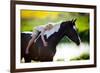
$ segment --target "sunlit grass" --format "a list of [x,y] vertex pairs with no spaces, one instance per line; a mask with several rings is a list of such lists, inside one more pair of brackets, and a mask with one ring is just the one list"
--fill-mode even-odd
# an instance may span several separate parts
[[89,53],[83,53],[79,56],[75,57],[71,59],[70,60],[70,61],[79,60],[89,60],[90,58]]
[[79,60],[85,60],[89,59],[89,44],[85,43],[81,43],[81,46],[77,47],[75,44],[63,43],[64,44],[59,44],[57,47],[57,51],[55,56],[54,57],[54,61],[66,61]]

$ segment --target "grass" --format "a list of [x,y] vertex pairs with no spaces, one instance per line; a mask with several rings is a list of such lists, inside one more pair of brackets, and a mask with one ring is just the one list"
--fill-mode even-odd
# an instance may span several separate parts
[[88,53],[84,53],[80,55],[80,56],[72,58],[71,60],[70,58],[70,61],[77,60],[86,60],[90,59],[90,57]]
[[64,59],[58,59],[55,61],[64,61]]

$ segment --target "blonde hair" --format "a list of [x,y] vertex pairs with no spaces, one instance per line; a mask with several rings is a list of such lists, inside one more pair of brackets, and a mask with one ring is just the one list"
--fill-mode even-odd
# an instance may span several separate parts
[[50,30],[51,28],[52,30],[53,26],[52,24],[48,24],[47,26],[46,24],[46,28]]

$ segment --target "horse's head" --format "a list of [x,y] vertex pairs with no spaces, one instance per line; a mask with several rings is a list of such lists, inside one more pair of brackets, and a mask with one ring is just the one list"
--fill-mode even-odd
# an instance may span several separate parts
[[73,20],[64,22],[63,23],[65,31],[65,35],[74,42],[78,45],[80,45],[80,40],[79,35],[78,35],[76,30],[75,23],[76,19]]

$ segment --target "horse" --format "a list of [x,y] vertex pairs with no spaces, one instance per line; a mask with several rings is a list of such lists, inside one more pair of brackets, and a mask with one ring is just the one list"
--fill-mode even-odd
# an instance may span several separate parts
[[44,34],[45,40],[47,41],[48,45],[46,47],[44,46],[40,36],[39,36],[34,44],[35,45],[32,45],[29,49],[29,53],[27,54],[25,54],[26,46],[27,48],[28,43],[32,36],[31,37],[32,33],[27,33],[21,32],[21,60],[24,56],[25,62],[25,63],[27,62],[31,62],[31,60],[43,62],[53,61],[53,58],[56,52],[56,47],[62,38],[65,36],[69,38],[71,40],[77,45],[79,46],[80,44],[80,38],[75,28],[75,25],[76,19],[72,19],[74,20],[65,21],[61,22],[61,24],[55,26],[50,30],[52,31],[46,31],[48,32]]

